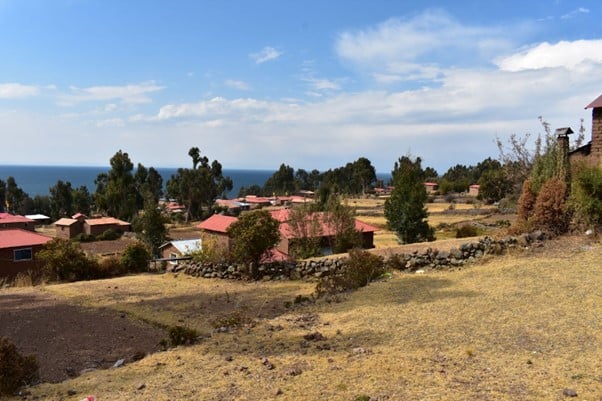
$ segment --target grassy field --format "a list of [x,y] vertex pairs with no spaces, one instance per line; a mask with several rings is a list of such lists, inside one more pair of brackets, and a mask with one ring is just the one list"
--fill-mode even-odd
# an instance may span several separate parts
[[[79,305],[124,311],[133,319],[143,319],[165,325],[180,324],[193,327],[208,336],[198,344],[157,353],[118,369],[94,371],[60,384],[44,384],[31,388],[25,399],[70,400],[93,394],[100,400],[355,400],[363,394],[377,400],[562,400],[565,387],[576,390],[579,400],[599,401],[602,396],[602,245],[562,240],[542,250],[499,257],[461,270],[418,274],[398,274],[329,303],[323,302],[290,308],[283,307],[296,296],[312,293],[312,284],[299,282],[251,283],[194,279],[185,276],[149,275],[44,287],[44,291]],[[236,312],[254,320],[255,324],[224,333],[211,333],[213,319]],[[67,396],[71,388],[77,395]]]

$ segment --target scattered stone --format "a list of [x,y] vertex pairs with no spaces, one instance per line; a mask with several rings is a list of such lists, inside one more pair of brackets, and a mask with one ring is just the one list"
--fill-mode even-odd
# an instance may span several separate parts
[[141,382],[142,383],[139,383],[136,387],[137,390],[141,390],[145,388],[146,387],[145,383]]
[[313,332],[315,333],[306,334],[303,338],[307,341],[322,341],[326,339],[325,335],[324,337],[320,332]]
[[69,396],[73,396],[77,394],[77,391],[73,389],[69,389],[67,392],[68,397]]
[[302,370],[298,367],[294,367],[289,369],[288,368],[287,375],[292,376],[297,376],[302,374]]
[[563,390],[563,395],[567,397],[575,397],[577,396],[577,392],[573,389],[565,388]]
[[283,393],[282,389],[278,388],[274,391],[274,396],[278,396],[283,394]]
[[273,364],[269,361],[267,357],[263,357],[261,361],[264,366],[269,370],[273,370],[275,368]]
[[124,365],[125,361],[125,359],[120,359],[116,361],[112,367],[113,368],[118,368]]
[[233,359],[232,355],[228,355],[223,359],[228,362],[234,361],[233,360]]

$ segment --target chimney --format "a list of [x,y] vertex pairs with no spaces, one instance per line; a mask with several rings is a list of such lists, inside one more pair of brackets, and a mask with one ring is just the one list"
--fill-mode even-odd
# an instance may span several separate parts
[[557,162],[556,173],[558,177],[563,180],[568,184],[570,183],[570,176],[569,159],[568,155],[569,151],[569,139],[568,135],[574,133],[570,127],[566,127],[564,128],[559,128],[555,130],[555,135],[557,139]]

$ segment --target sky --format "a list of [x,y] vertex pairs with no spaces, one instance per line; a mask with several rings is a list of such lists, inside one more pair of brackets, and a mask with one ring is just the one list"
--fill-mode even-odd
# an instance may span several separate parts
[[106,166],[118,149],[128,153],[133,162],[155,167],[190,167],[189,149],[195,145],[211,160],[217,159],[225,169],[276,169],[283,163],[296,168],[324,170],[337,167],[366,156],[379,172],[389,172],[400,156],[420,157],[424,167],[432,166],[441,174],[456,164],[473,165],[488,157],[499,157],[496,138],[506,144],[511,135],[534,137],[544,133],[539,116],[549,123],[552,129],[569,126],[577,132],[583,118],[587,141],[591,134],[591,111],[583,108],[602,93],[602,3],[597,0],[458,0],[454,1],[340,0],[235,0],[163,1],[133,0],[0,0],[0,164]]

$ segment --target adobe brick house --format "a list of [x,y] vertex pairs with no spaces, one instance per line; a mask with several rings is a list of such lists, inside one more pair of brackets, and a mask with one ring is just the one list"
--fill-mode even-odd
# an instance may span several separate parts
[[70,218],[61,218],[54,223],[56,230],[56,238],[70,239],[80,234],[84,234],[97,236],[110,229],[114,230],[121,233],[131,231],[131,224],[127,222],[111,217],[89,218],[82,214],[78,213]]
[[13,228],[19,228],[30,231],[35,231],[35,221],[26,217],[19,215],[15,215],[8,213],[2,212],[0,215],[0,229]]
[[[202,250],[202,239],[190,239],[188,240],[176,240],[168,242],[164,244],[159,247],[161,253],[161,257],[165,259],[174,259],[183,257],[188,256],[195,252]],[[177,264],[177,260],[169,263]]]
[[227,230],[231,224],[237,221],[237,218],[218,214],[214,214],[207,219],[197,225],[196,227],[202,230],[204,234],[215,240],[217,245],[226,249],[230,249],[231,241],[227,233]]
[[585,109],[592,109],[592,126],[591,133],[592,137],[590,142],[568,153],[569,163],[584,161],[593,166],[598,166],[602,167],[602,95],[601,95],[585,107]]
[[[294,243],[296,238],[288,223],[289,219],[290,209],[278,209],[270,212],[272,217],[277,220],[280,224],[279,228],[281,239],[275,248],[271,250],[271,255],[268,261],[279,261],[291,259],[290,254],[291,247]],[[213,215],[196,226],[217,240],[219,245],[230,247],[231,241],[227,233],[228,227],[237,220],[237,218],[228,216],[218,215]],[[379,229],[355,219],[355,226],[362,238],[362,248],[367,249],[374,248],[374,232]],[[319,213],[319,219],[321,226],[321,246],[325,254],[331,253],[330,246],[334,234],[333,230],[326,221],[324,213]]]
[[0,229],[0,277],[15,277],[18,273],[42,268],[41,263],[37,260],[36,255],[43,247],[46,243],[52,240],[52,238],[26,230],[18,228],[11,228],[9,229]]

